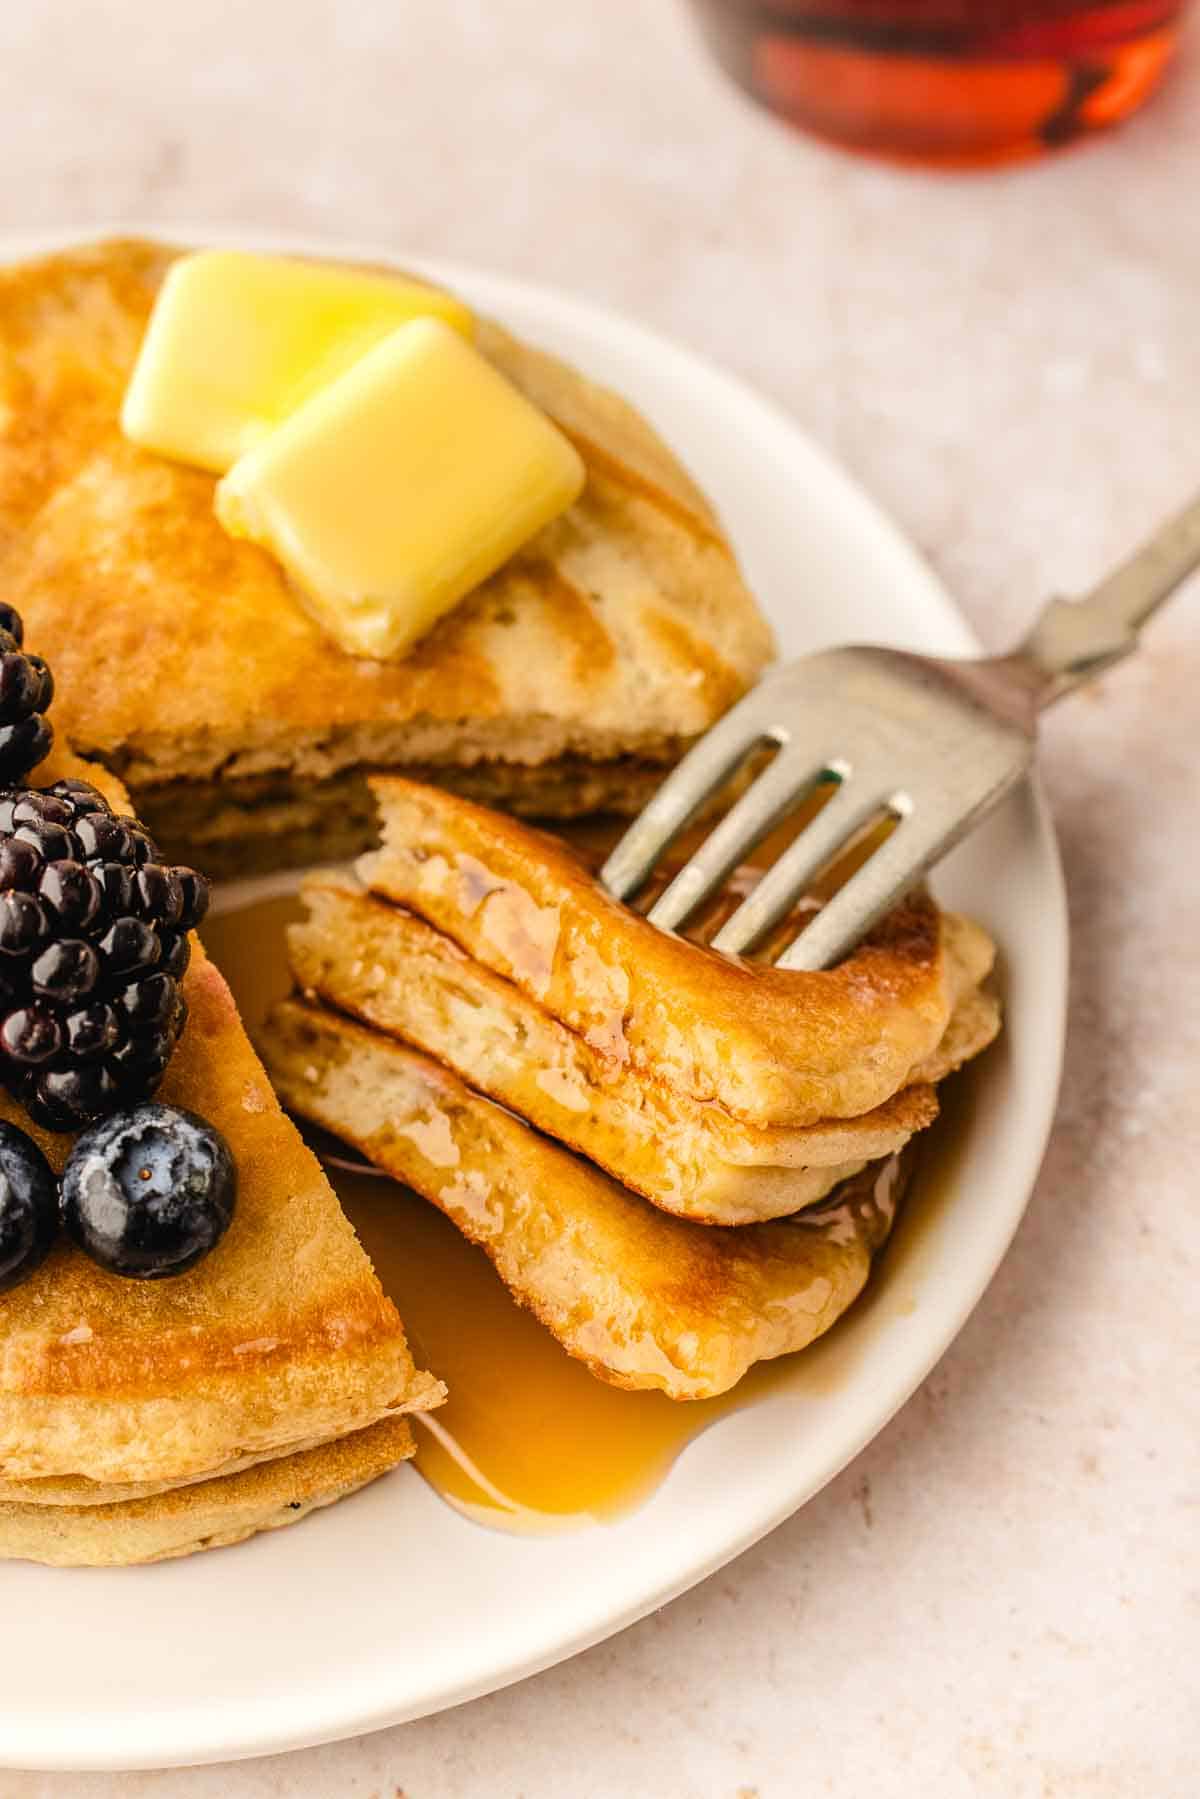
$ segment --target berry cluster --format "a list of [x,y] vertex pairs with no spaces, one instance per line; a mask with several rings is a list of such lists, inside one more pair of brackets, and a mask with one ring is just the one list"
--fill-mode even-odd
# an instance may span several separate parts
[[180,1273],[209,1252],[229,1225],[236,1197],[236,1166],[219,1132],[191,1113],[145,1102],[156,1091],[187,1020],[180,984],[190,956],[189,936],[209,907],[209,883],[193,869],[165,865],[153,838],[136,818],[116,814],[99,790],[83,780],[61,780],[42,790],[20,784],[50,750],[54,733],[45,715],[55,688],[47,664],[23,651],[23,623],[16,610],[0,601],[0,1079],[36,1122],[51,1131],[80,1131],[59,1183],[39,1147],[19,1128],[0,1119],[0,1293],[33,1271],[48,1254],[61,1223],[83,1250],[112,1272],[148,1279]]
[[0,782],[17,783],[47,755],[53,740],[53,727],[44,716],[54,694],[54,681],[48,666],[40,657],[25,654],[22,648],[24,632],[21,617],[12,607],[0,602]]
[[156,1279],[184,1273],[213,1249],[230,1224],[236,1204],[237,1170],[227,1142],[213,1127],[189,1112],[156,1104],[144,1104],[102,1120],[76,1139],[59,1182],[38,1146],[14,1125],[0,1120],[0,1293],[26,1279],[48,1255],[61,1224],[81,1249],[110,1272],[133,1278]]
[[149,1097],[158,1086],[187,1018],[179,983],[189,960],[188,934],[208,909],[209,883],[193,870],[163,865],[153,839],[136,819],[115,815],[99,791],[83,781],[65,780],[45,789],[0,789],[0,1077],[40,1125],[53,1130],[75,1130],[133,1100]]

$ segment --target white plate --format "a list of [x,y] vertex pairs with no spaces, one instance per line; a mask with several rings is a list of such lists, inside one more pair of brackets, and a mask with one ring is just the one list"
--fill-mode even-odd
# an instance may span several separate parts
[[[940,872],[940,895],[984,920],[1002,946],[1008,1028],[971,1083],[971,1118],[954,1150],[953,1188],[908,1235],[902,1225],[883,1289],[758,1404],[719,1423],[690,1447],[650,1502],[618,1523],[538,1541],[478,1529],[441,1503],[412,1471],[402,1471],[307,1523],[236,1549],[135,1571],[54,1571],[17,1563],[0,1566],[0,1765],[81,1769],[168,1765],[266,1753],[371,1730],[466,1700],[553,1664],[625,1626],[712,1572],[800,1507],[877,1433],[946,1350],[986,1287],[1021,1217],[1040,1162],[1058,1087],[1067,968],[1066,916],[1054,836],[1040,797],[1026,789]],[[629,395],[665,433],[715,499],[786,654],[856,638],[969,654],[974,640],[937,579],[864,494],[784,415],[740,383],[645,329],[563,295],[470,269],[430,268],[504,321]],[[378,247],[292,244],[297,248],[389,259]],[[211,242],[222,233],[180,229],[179,241]],[[6,259],[46,245],[5,245]]]

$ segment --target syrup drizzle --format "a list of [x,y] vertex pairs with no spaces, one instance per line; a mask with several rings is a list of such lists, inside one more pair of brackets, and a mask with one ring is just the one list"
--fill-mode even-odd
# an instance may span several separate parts
[[[534,1317],[516,1305],[483,1251],[466,1241],[442,1213],[320,1132],[307,1133],[385,1288],[401,1314],[416,1361],[445,1379],[451,1397],[434,1415],[418,1418],[417,1470],[450,1505],[479,1522],[510,1532],[548,1533],[616,1517],[640,1504],[660,1484],[685,1446],[719,1418],[758,1399],[786,1378],[789,1390],[823,1398],[837,1379],[838,1356],[826,1353],[827,1339],[796,1357],[759,1365],[730,1393],[708,1401],[676,1403],[655,1392],[627,1392],[605,1384],[568,1356]],[[291,989],[285,950],[285,926],[303,914],[299,898],[277,878],[220,889],[201,935],[232,989],[247,1028],[253,1038],[271,1005]],[[875,1275],[858,1307],[874,1302],[882,1284]]]

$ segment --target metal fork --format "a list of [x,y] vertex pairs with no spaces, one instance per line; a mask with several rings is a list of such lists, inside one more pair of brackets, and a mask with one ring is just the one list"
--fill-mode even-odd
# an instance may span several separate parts
[[1083,599],[1052,599],[1016,648],[1006,656],[968,661],[926,657],[881,647],[849,647],[816,654],[773,671],[691,749],[612,852],[600,875],[609,892],[623,901],[635,897],[674,838],[755,753],[774,746],[777,752],[665,890],[646,916],[664,930],[680,930],[714,895],[745,856],[824,783],[836,783],[834,793],[712,938],[712,948],[734,954],[752,951],[846,847],[884,817],[895,821],[891,831],[776,959],[781,968],[819,970],[837,961],[945,854],[975,827],[1032,766],[1039,713],[1136,649],[1142,625],[1200,563],[1200,501],[1197,497]]

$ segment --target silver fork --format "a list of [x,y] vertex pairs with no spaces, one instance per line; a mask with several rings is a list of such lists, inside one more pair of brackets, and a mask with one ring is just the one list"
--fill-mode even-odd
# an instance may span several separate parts
[[969,661],[932,658],[880,647],[849,647],[816,654],[773,671],[694,746],[658,791],[606,861],[600,878],[617,899],[634,898],[673,839],[754,753],[774,746],[777,752],[651,907],[647,918],[665,930],[679,930],[709,901],[748,853],[823,783],[836,782],[834,793],[712,938],[713,949],[747,954],[789,913],[819,873],[875,822],[890,816],[894,828],[776,959],[778,967],[819,971],[843,957],[924,873],[980,822],[1032,766],[1039,713],[1136,649],[1142,625],[1200,563],[1200,501],[1198,497],[1084,598],[1051,600],[1020,644],[1006,656]]

